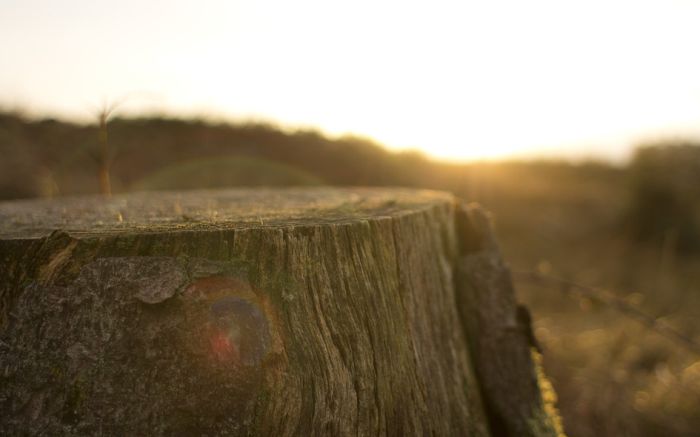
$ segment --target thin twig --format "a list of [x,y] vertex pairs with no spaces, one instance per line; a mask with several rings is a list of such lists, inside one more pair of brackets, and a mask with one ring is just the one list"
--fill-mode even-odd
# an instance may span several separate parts
[[547,282],[559,285],[562,292],[572,294],[572,290],[577,290],[582,293],[587,297],[595,301],[606,305],[614,309],[620,313],[642,324],[647,328],[672,341],[687,350],[695,354],[700,356],[700,343],[685,335],[666,323],[653,316],[648,314],[627,302],[610,292],[604,289],[589,286],[560,278],[550,276],[530,271],[514,271],[513,274],[523,279],[535,282]]

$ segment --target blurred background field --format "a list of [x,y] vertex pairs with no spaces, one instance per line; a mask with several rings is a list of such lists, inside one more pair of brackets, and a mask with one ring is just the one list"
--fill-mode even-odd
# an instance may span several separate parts
[[[328,137],[316,131],[283,129],[267,124],[232,124],[190,119],[160,118],[114,118],[104,129],[95,124],[77,124],[54,119],[29,118],[15,112],[0,113],[0,196],[1,200],[99,193],[99,169],[107,168],[113,193],[148,190],[252,186],[335,185],[402,186],[447,190],[468,201],[479,201],[492,212],[505,257],[511,265],[520,299],[533,310],[535,332],[544,349],[545,367],[559,395],[559,405],[567,432],[573,436],[688,436],[700,434],[700,356],[693,346],[700,343],[700,145],[676,139],[638,146],[631,160],[622,164],[588,161],[516,161],[457,163],[434,161],[415,151],[391,152],[372,140],[354,136]],[[687,342],[674,341],[626,316],[618,309],[595,298],[609,295],[675,329]],[[556,278],[597,288],[595,297],[547,278]]]

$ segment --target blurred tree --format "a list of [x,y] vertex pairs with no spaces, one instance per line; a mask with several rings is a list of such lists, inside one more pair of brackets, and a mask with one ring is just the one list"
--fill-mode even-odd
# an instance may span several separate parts
[[661,242],[665,245],[672,241],[675,250],[688,251],[700,250],[700,145],[691,143],[670,143],[647,144],[636,151],[629,169],[630,187],[630,200],[625,217],[625,224],[635,240]]

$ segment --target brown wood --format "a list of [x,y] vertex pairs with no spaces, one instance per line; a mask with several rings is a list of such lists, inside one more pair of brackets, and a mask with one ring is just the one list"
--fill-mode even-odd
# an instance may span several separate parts
[[512,436],[553,436],[557,434],[555,423],[545,411],[532,353],[539,348],[533,336],[529,311],[521,305],[517,305],[509,270],[502,258],[487,214],[479,207],[474,205],[457,209],[457,222],[462,244],[459,258],[456,264],[456,288],[459,306],[474,356],[474,362],[483,395],[483,399],[493,434]]
[[[484,323],[462,323],[456,303],[459,289],[462,306],[484,303],[454,282],[469,277],[470,265],[463,259],[465,235],[453,196],[438,192],[395,189],[317,189],[200,191],[176,193],[143,193],[124,196],[65,198],[52,201],[21,201],[0,204],[0,428],[10,434],[85,435],[495,435],[486,414],[494,414],[491,378],[483,387],[473,370],[486,371],[470,353],[469,340],[477,353],[493,357],[474,336],[488,336]],[[532,364],[515,345],[519,361],[510,379],[529,387]],[[517,395],[512,402],[535,402],[520,409],[535,412],[539,399]],[[546,421],[534,414],[527,436]],[[509,320],[510,305],[494,316]],[[472,309],[466,307],[461,315],[472,317]]]

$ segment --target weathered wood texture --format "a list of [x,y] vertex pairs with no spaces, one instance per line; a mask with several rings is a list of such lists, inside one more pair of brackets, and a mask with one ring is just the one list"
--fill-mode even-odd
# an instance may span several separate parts
[[[511,296],[503,309],[478,296],[488,278],[472,277],[465,250],[471,229],[460,224],[454,198],[444,193],[394,189],[313,189],[305,190],[241,190],[138,194],[108,199],[94,197],[0,203],[0,429],[9,434],[76,435],[501,435],[552,434],[547,421],[538,416],[542,400],[532,392],[532,364],[518,340],[490,350],[480,339],[489,319],[467,307],[458,312],[457,301],[462,305],[482,305],[505,323],[511,323]],[[490,359],[517,395],[511,400],[490,393],[503,387],[488,376],[484,385],[473,369],[489,374]],[[517,410],[516,426],[498,415]],[[532,423],[523,431],[520,419],[527,412]],[[503,430],[494,425],[494,418],[508,424]],[[455,286],[457,280],[470,281],[467,286]],[[471,355],[469,342],[482,358]],[[483,338],[502,341],[487,333]]]
[[475,358],[474,360],[492,433],[498,435],[518,436],[523,435],[557,435],[556,419],[548,416],[545,410],[536,370],[532,358],[533,349],[539,349],[533,336],[529,312],[525,307],[517,305],[509,270],[503,260],[491,227],[491,221],[486,213],[478,207],[457,207],[457,228],[460,235],[460,256],[456,265],[456,286],[458,305]]

